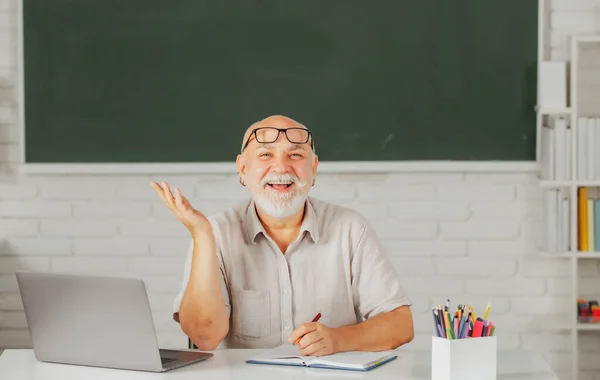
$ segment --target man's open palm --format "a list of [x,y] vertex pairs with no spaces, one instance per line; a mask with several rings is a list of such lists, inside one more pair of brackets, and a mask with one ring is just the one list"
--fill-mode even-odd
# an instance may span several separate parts
[[186,197],[181,194],[179,188],[175,188],[174,195],[166,181],[162,181],[161,184],[154,182],[150,183],[151,187],[156,191],[165,203],[181,223],[185,225],[192,235],[195,235],[197,232],[204,231],[211,226],[206,216],[202,213],[194,208]]

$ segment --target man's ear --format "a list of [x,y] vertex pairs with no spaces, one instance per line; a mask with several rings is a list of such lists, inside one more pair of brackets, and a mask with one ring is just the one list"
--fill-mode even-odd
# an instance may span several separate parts
[[319,163],[318,158],[319,157],[315,154],[314,153],[313,164],[313,169],[312,167],[313,174],[313,178],[316,177],[317,168]]
[[246,157],[242,154],[238,154],[237,158],[236,159],[236,167],[238,174],[240,178],[246,174],[247,165],[246,162]]

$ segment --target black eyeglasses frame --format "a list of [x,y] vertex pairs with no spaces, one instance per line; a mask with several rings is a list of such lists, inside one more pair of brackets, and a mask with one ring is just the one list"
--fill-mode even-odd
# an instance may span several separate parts
[[[257,142],[262,143],[271,143],[277,141],[281,132],[283,132],[289,142],[296,144],[302,144],[307,143],[310,139],[311,148],[314,152],[314,146],[312,138],[312,132],[305,128],[296,127],[288,128],[263,127],[257,128],[252,131],[241,150],[242,153],[245,150],[253,136]],[[278,131],[277,135],[273,141],[259,141],[256,132],[265,129],[273,129]],[[297,130],[299,129],[304,130],[308,132],[306,141],[300,142],[296,141],[292,141],[287,134],[287,130]]]

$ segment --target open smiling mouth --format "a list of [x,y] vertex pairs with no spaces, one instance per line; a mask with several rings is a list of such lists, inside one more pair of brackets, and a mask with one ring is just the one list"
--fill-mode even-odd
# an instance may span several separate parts
[[285,190],[289,188],[294,184],[292,183],[268,183],[268,186],[276,190]]

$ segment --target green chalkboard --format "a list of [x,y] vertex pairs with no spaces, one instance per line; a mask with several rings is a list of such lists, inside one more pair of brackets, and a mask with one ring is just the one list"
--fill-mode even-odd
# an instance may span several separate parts
[[408,1],[376,0],[176,0],[23,0],[25,129],[26,163],[109,162],[231,162],[239,151],[243,132],[250,124],[271,114],[284,114],[312,128],[321,161],[444,160],[534,160],[537,51],[537,2],[518,0],[430,0]]

